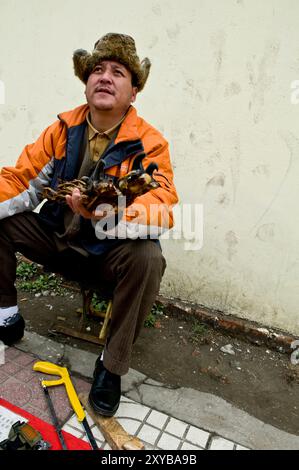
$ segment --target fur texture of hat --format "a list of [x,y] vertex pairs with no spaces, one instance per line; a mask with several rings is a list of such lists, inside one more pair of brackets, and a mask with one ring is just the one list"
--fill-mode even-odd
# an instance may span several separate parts
[[136,51],[135,42],[133,38],[127,35],[115,33],[108,33],[96,42],[92,53],[88,53],[86,50],[80,49],[76,50],[73,55],[73,59],[75,75],[86,85],[89,76],[97,65],[104,60],[114,60],[125,66],[132,74],[132,80],[133,86],[136,86],[139,92],[143,89],[149,74],[151,63],[147,57],[140,62],[140,61]]

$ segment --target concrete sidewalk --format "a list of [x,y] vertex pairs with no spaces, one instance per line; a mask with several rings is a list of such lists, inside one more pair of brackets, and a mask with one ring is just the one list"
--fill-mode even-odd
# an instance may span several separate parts
[[[145,449],[188,450],[205,450],[283,449],[290,450],[299,449],[299,436],[289,434],[260,421],[216,396],[187,388],[171,388],[154,381],[131,368],[129,373],[122,380],[122,400],[116,416],[123,427],[131,434],[139,437],[145,444]],[[71,374],[77,393],[89,391],[96,358],[94,354],[61,344],[33,333],[26,332],[24,339],[14,347],[5,349],[5,363],[0,366],[0,397],[44,420],[51,423],[51,419],[47,409],[47,405],[39,382],[43,375],[32,370],[32,366],[36,360],[45,360],[67,366]],[[63,387],[52,387],[51,394],[59,420],[64,424],[64,429],[76,436],[83,438],[85,434],[73,414]],[[94,433],[100,447],[105,449],[109,448],[103,437],[89,418]]]

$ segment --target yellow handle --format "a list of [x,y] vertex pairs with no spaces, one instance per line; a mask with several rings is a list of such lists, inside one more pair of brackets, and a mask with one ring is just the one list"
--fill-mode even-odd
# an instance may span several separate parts
[[59,375],[62,377],[64,377],[66,369],[67,368],[63,367],[57,365],[53,363],[47,362],[37,361],[33,366],[33,370],[36,371],[43,372],[49,374],[55,375]]
[[48,362],[44,362],[40,361],[33,364],[33,370],[36,371],[59,376],[62,378],[58,380],[48,381],[42,381],[42,385],[48,386],[52,386],[64,384],[65,385],[68,397],[73,409],[75,412],[79,421],[82,422],[86,416],[77,395],[70,378],[67,368],[59,366],[55,364]]

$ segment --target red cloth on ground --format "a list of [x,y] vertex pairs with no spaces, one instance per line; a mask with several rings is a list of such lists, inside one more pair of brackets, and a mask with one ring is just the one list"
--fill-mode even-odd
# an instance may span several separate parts
[[[7,409],[20,415],[27,419],[30,425],[41,433],[43,439],[51,444],[51,448],[48,450],[62,450],[62,448],[56,431],[54,426],[32,415],[25,410],[21,409],[5,400],[0,398],[0,404]],[[92,450],[88,442],[82,440],[65,431],[62,431],[66,444],[68,450]]]

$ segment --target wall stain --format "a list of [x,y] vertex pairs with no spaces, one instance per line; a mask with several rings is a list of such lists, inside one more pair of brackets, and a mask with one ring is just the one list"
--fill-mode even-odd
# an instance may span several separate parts
[[215,93],[215,87],[220,83],[221,71],[223,63],[224,51],[225,50],[226,34],[223,30],[219,30],[211,36],[210,41],[212,47],[215,65],[215,73],[211,80],[211,87],[207,99],[208,103],[212,97]]
[[150,49],[154,48],[159,41],[159,40],[158,36],[156,36],[152,38],[150,42],[148,48],[149,46],[149,50]]
[[225,97],[230,97],[239,94],[241,91],[241,86],[236,82],[232,82],[226,86],[224,94]]
[[223,193],[218,196],[217,202],[225,207],[229,205],[230,201],[229,195],[227,193]]
[[152,9],[153,13],[157,15],[157,16],[161,16],[162,12],[161,11],[161,7],[158,3],[154,5],[153,4]]
[[224,48],[226,37],[226,35],[224,31],[220,30],[218,32],[212,35],[211,39],[211,43],[214,50],[214,55],[215,63],[216,75],[219,75],[223,62]]
[[169,38],[172,40],[176,39],[180,33],[180,28],[178,24],[177,23],[174,27],[166,29],[166,32]]
[[273,223],[267,223],[269,224],[264,224],[258,228],[257,232],[256,233],[256,238],[264,242],[268,242],[272,240],[275,236],[275,224]]
[[265,94],[270,91],[271,86],[275,79],[275,72],[271,70],[275,65],[279,52],[280,44],[277,40],[266,45],[264,53],[256,68],[254,62],[257,56],[253,56],[252,61],[247,61],[247,67],[250,85],[252,86],[252,92],[251,105],[249,109],[253,108],[253,119],[254,123],[258,123],[261,119],[263,115],[263,108],[265,100]]
[[252,173],[256,176],[260,176],[260,175],[269,177],[268,176],[270,175],[269,166],[264,164],[263,164],[255,167],[252,171]]
[[17,114],[15,109],[11,108],[4,110],[1,114],[2,117],[5,122],[9,122],[15,119]]
[[269,212],[275,201],[278,197],[291,171],[295,158],[298,162],[299,152],[299,140],[294,134],[290,133],[286,136],[281,136],[283,140],[284,140],[289,151],[289,160],[285,172],[272,197],[262,214],[252,228],[251,231],[255,229],[261,222],[265,215]]
[[194,133],[192,132],[190,132],[189,137],[190,140],[193,145],[197,144],[196,137]]
[[235,254],[236,256],[237,252],[238,239],[234,231],[230,231],[226,233],[225,237],[225,241],[227,244],[227,256],[229,260],[230,261],[231,261]]
[[215,164],[221,160],[221,156],[220,151],[216,151],[208,158],[204,161],[210,166],[211,166]]
[[220,172],[210,179],[206,184],[206,186],[224,186],[225,182],[225,174]]
[[230,167],[232,180],[233,192],[233,201],[235,204],[236,198],[237,188],[239,183],[240,175],[240,160],[241,156],[240,141],[240,134],[238,130],[233,137],[233,139],[232,137],[234,147],[233,148],[232,156],[230,159]]

